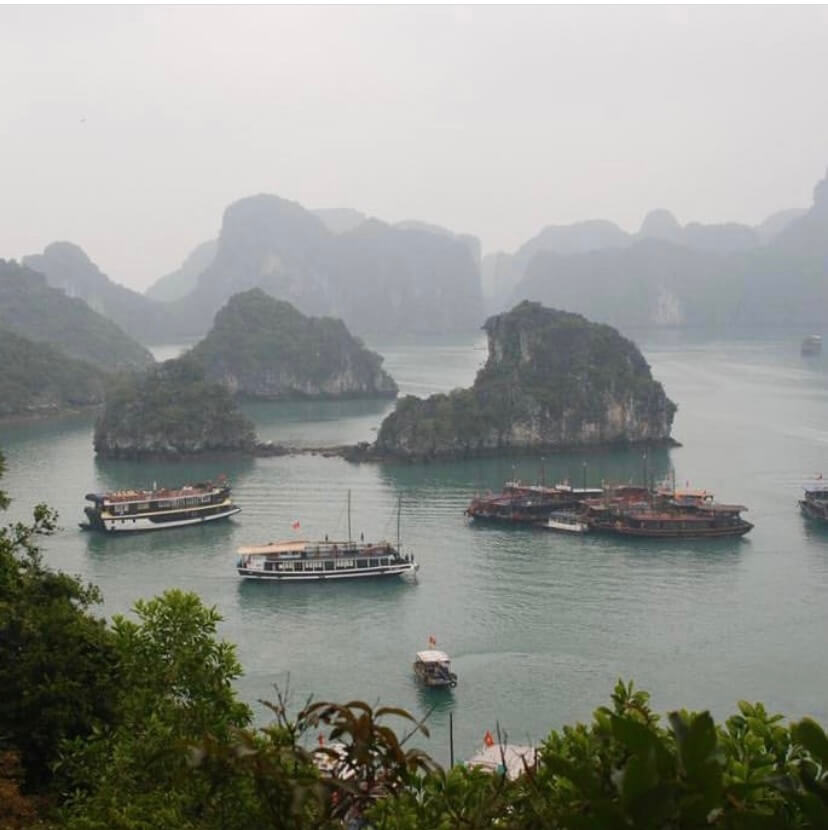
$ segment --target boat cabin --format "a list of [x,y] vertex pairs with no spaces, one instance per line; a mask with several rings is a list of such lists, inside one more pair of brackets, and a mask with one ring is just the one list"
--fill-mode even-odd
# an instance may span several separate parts
[[451,660],[445,652],[433,649],[416,652],[416,660],[414,664],[414,672],[426,686],[446,686],[455,687],[457,683],[457,675],[451,671]]

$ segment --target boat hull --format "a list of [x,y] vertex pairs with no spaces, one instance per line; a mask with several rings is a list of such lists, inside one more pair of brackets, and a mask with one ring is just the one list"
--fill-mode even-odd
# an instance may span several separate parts
[[185,510],[180,517],[166,516],[160,521],[147,516],[103,517],[97,517],[89,522],[80,524],[83,529],[97,530],[112,534],[118,533],[151,531],[199,524],[226,519],[241,512],[241,507],[234,505],[212,513],[204,511],[196,515],[187,515]]
[[693,528],[661,528],[631,527],[624,525],[614,525],[592,524],[592,530],[625,536],[643,538],[659,538],[682,539],[713,538],[738,537],[744,535],[753,528],[753,524],[745,521],[738,525],[727,527]]
[[823,523],[828,523],[828,516],[824,510],[821,510],[806,500],[800,500],[799,503],[800,509],[803,515],[808,518]]
[[374,578],[415,575],[419,566],[414,562],[403,562],[396,564],[383,566],[340,569],[316,572],[302,571],[267,571],[259,569],[243,567],[237,567],[239,575],[247,579],[265,581],[288,582],[313,581],[344,579]]

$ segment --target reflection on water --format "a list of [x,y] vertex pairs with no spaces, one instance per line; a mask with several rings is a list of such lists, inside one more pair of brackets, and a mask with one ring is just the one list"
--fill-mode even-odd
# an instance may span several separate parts
[[132,460],[94,457],[94,467],[99,482],[97,492],[103,492],[121,489],[150,489],[154,487],[173,487],[202,481],[215,480],[222,474],[229,479],[231,486],[243,480],[246,474],[254,469],[255,459],[251,457],[219,453],[212,453],[192,459],[181,460],[167,459],[151,459],[138,463]]
[[239,603],[242,613],[253,618],[269,618],[280,615],[299,617],[314,613],[321,603],[330,602],[333,598],[338,605],[344,604],[348,607],[350,616],[357,617],[364,613],[374,613],[378,603],[395,603],[402,593],[412,590],[417,582],[399,577],[389,578],[320,580],[285,583],[273,580],[239,579],[237,590]]

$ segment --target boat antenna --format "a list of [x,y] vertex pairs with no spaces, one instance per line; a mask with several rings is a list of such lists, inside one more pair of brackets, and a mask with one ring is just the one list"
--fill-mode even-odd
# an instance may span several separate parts
[[397,549],[399,553],[400,547],[401,534],[400,530],[401,514],[401,493],[398,497],[397,525]]
[[583,494],[585,498],[587,486],[587,462],[583,460],[583,474],[582,478],[583,486],[582,484]]
[[347,511],[348,533],[348,543],[350,547],[352,539],[351,526],[351,490],[349,489],[347,493]]

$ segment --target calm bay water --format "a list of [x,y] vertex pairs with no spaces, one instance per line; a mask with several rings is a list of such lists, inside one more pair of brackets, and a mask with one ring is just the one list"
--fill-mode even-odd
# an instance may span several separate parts
[[[91,416],[0,427],[0,442],[9,466],[1,485],[15,498],[9,518],[25,518],[35,501],[45,501],[60,510],[62,529],[45,543],[48,563],[100,585],[105,597],[104,614],[127,613],[134,601],[174,586],[195,591],[224,614],[221,635],[236,643],[245,674],[238,687],[245,700],[274,699],[273,683],[290,684],[296,708],[312,693],[317,699],[381,701],[422,713],[434,705],[428,749],[446,759],[448,713],[453,710],[458,757],[478,750],[485,730],[498,722],[514,741],[538,740],[554,727],[586,717],[607,699],[616,677],[623,676],[652,691],[656,708],[711,708],[718,717],[732,712],[739,697],[760,700],[792,717],[809,714],[828,722],[828,663],[823,656],[828,617],[828,533],[802,520],[796,507],[802,481],[828,469],[828,362],[799,358],[797,336],[766,341],[704,342],[639,335],[639,343],[669,395],[680,405],[673,434],[684,446],[651,453],[647,466],[658,479],[674,467],[679,482],[712,489],[720,500],[747,504],[756,527],[745,539],[684,542],[632,541],[466,525],[462,511],[476,490],[497,488],[514,475],[533,482],[540,475],[540,459],[523,457],[421,465],[355,465],[315,456],[143,464],[94,460]],[[241,582],[234,569],[237,546],[293,536],[291,522],[299,520],[303,538],[346,535],[346,494],[351,489],[353,535],[395,538],[397,497],[402,496],[402,546],[413,551],[422,565],[418,581],[278,585]],[[114,538],[80,532],[84,494],[88,491],[204,479],[225,472],[244,511],[233,522]],[[306,446],[371,440],[390,404],[383,402],[260,404],[248,406],[262,437]],[[486,355],[482,339],[377,346],[404,393],[423,395],[470,383]],[[543,465],[546,481],[587,476],[588,484],[643,478],[642,453],[632,450],[546,457]],[[414,683],[410,662],[431,634],[452,656],[461,681],[454,693],[425,692]]]

